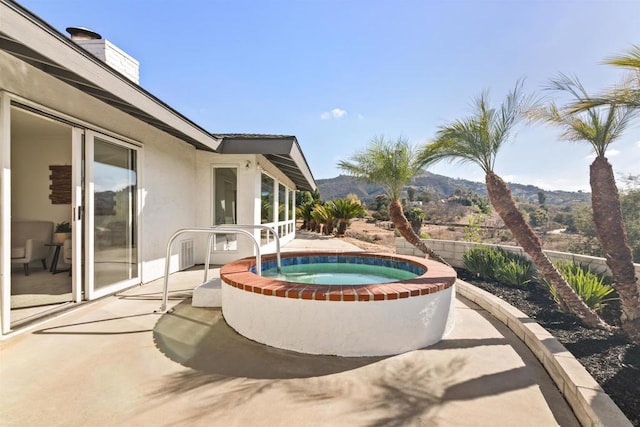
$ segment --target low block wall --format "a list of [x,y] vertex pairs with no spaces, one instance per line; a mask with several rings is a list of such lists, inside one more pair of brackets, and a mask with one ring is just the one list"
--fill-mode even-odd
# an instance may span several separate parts
[[[503,245],[481,244],[472,242],[428,239],[424,239],[425,243],[454,267],[460,268],[464,267],[463,255],[465,251],[473,247],[478,246],[500,247],[508,251],[522,255],[529,258],[521,247]],[[593,271],[611,273],[607,266],[604,258],[554,251],[544,250],[551,261],[573,261],[584,264],[590,265]],[[396,237],[396,254],[411,255],[424,257],[425,255],[401,237]],[[640,264],[635,264],[636,277],[640,282]]]

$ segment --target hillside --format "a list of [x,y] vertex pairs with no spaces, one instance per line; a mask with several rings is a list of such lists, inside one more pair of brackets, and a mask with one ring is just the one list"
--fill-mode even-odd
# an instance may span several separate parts
[[[359,181],[352,177],[343,175],[328,179],[319,179],[317,182],[322,200],[331,200],[337,198],[342,198],[351,193],[356,194],[361,201],[368,202],[374,200],[376,196],[383,193],[382,187]],[[462,179],[456,179],[441,175],[425,172],[424,174],[416,178],[411,182],[410,186],[415,188],[418,195],[425,191],[443,198],[450,196],[457,190],[471,190],[482,195],[487,195],[485,183],[476,182]],[[514,196],[533,202],[538,202],[538,192],[542,191],[546,197],[546,203],[550,205],[565,206],[590,202],[590,193],[561,191],[545,191],[536,186],[513,183],[508,184]]]

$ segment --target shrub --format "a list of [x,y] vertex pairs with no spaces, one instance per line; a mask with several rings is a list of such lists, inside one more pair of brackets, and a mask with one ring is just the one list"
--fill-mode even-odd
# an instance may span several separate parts
[[511,285],[520,286],[530,282],[531,263],[524,257],[507,251],[498,247],[477,246],[466,251],[463,256],[465,268],[472,273],[481,278]]
[[408,209],[404,211],[405,218],[409,221],[414,232],[418,235],[420,235],[420,231],[425,215],[421,208],[413,208],[412,209]]
[[466,251],[463,256],[463,259],[465,267],[468,271],[474,274],[478,277],[485,278],[490,278],[493,274],[488,255],[489,248],[484,246],[477,246]]
[[[553,263],[574,290],[583,300],[587,306],[597,311],[602,310],[608,301],[615,299],[612,295],[615,289],[610,285],[610,278],[603,274],[599,274],[591,271],[589,267],[578,263],[565,261]],[[552,287],[543,277],[540,281],[548,288],[552,296],[556,302],[560,302],[558,295]]]
[[499,235],[500,241],[504,242],[508,241],[513,240],[513,238],[512,233],[508,230],[502,230]]
[[503,265],[499,266],[495,274],[497,280],[500,282],[515,286],[522,286],[530,282],[531,274],[531,262],[519,260],[511,259],[506,261]]

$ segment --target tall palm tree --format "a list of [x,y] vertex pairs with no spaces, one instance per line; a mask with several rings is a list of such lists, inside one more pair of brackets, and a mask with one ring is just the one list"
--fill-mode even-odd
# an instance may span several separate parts
[[452,161],[456,160],[476,164],[485,172],[485,180],[490,201],[518,242],[547,280],[554,287],[564,304],[584,321],[589,326],[607,328],[606,324],[582,301],[544,253],[541,241],[519,211],[508,186],[494,171],[495,162],[499,150],[508,142],[511,130],[523,117],[523,113],[532,107],[533,101],[531,97],[527,97],[522,94],[523,82],[519,81],[498,109],[490,108],[487,92],[483,92],[474,102],[475,112],[471,117],[458,120],[441,127],[438,131],[435,140],[424,148],[420,156],[421,164],[430,164],[445,159]]
[[349,161],[340,161],[337,166],[347,173],[357,178],[373,183],[382,185],[390,201],[388,209],[390,218],[398,231],[406,240],[431,258],[448,265],[446,261],[424,243],[414,231],[404,214],[400,199],[401,191],[422,169],[422,164],[417,161],[417,150],[413,147],[403,138],[399,138],[395,141],[388,141],[381,135],[373,139],[368,147],[352,156]]
[[[552,101],[546,108],[535,111],[535,118],[562,128],[562,138],[571,141],[582,141],[590,144],[596,156],[590,167],[590,184],[592,192],[592,201],[593,219],[598,238],[604,250],[606,262],[612,273],[614,280],[614,287],[620,296],[622,309],[621,323],[623,331],[635,342],[640,342],[640,287],[636,281],[633,255],[625,230],[618,189],[616,184],[612,166],[606,157],[606,151],[610,144],[620,137],[635,112],[630,106],[621,106],[614,103],[604,107],[593,107],[580,112],[572,112],[572,106],[559,107]],[[588,102],[589,96],[579,80],[562,74],[550,82],[549,89],[570,93],[577,103]]]

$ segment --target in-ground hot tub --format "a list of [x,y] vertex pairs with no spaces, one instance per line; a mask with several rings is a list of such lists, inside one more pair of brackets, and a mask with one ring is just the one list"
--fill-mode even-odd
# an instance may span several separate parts
[[[455,271],[446,265],[433,261],[407,256],[361,252],[328,253],[308,252],[296,252],[281,254],[283,272],[293,268],[298,274],[307,267],[325,271],[328,265],[336,266],[339,271],[356,269],[360,275],[363,266],[370,266],[379,273],[383,270],[396,270],[385,283],[352,284],[351,279],[343,278],[333,284],[302,283],[255,275],[255,257],[242,259],[225,265],[220,270],[222,285],[222,312],[227,323],[240,334],[255,341],[275,347],[304,353],[346,356],[379,356],[396,354],[429,346],[439,341],[451,331],[454,321]],[[263,256],[262,269],[265,275],[276,268],[275,255]]]

